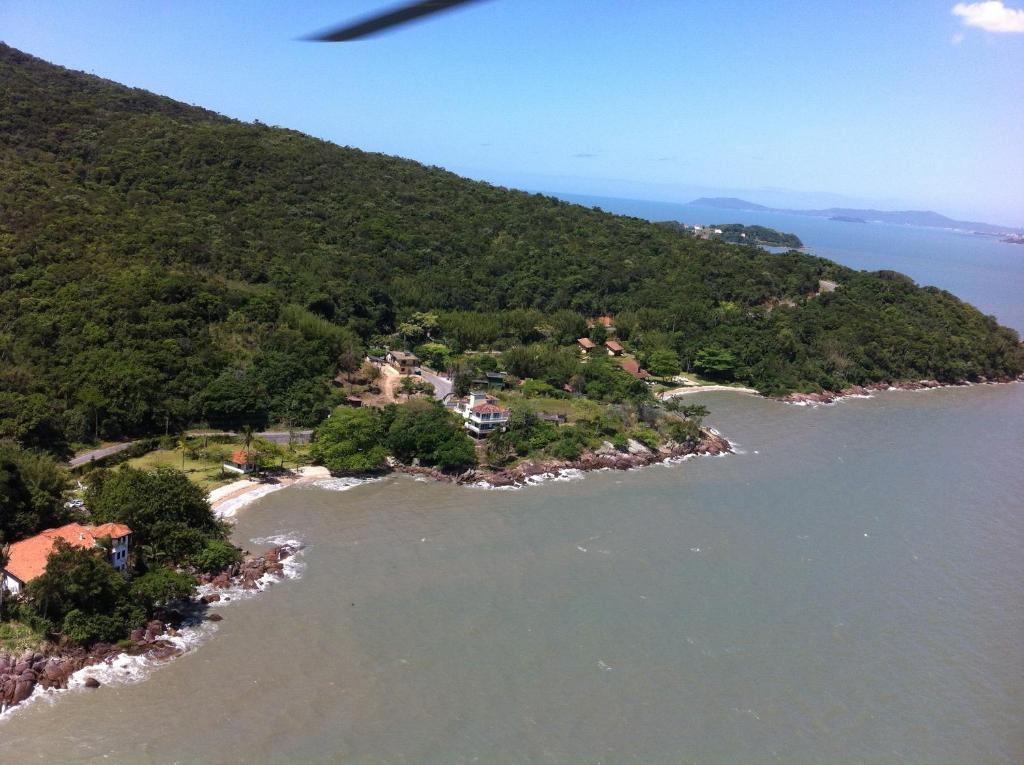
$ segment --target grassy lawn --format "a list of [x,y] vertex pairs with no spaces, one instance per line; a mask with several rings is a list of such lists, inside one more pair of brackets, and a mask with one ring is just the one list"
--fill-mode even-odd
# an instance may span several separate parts
[[[186,452],[183,469],[182,453],[178,451],[159,449],[139,457],[129,460],[126,464],[138,469],[152,469],[156,467],[170,467],[184,471],[189,478],[207,490],[212,489],[238,479],[239,475],[222,472],[220,459],[196,459],[189,457]],[[230,445],[224,448],[230,451]]]
[[532,397],[527,398],[514,391],[499,393],[499,397],[507,405],[518,405],[523,406],[536,413],[558,414],[565,415],[569,422],[574,422],[581,419],[590,419],[598,417],[605,407],[601,404],[581,397],[566,398]]
[[[124,463],[134,468],[150,470],[157,467],[169,467],[179,470],[183,470],[188,478],[205,489],[210,490],[240,479],[242,475],[223,472],[221,466],[224,459],[241,447],[236,444],[210,444],[204,449],[197,449],[193,452],[185,451],[184,462],[182,452],[178,450],[158,449]],[[308,464],[309,445],[298,445],[293,452],[286,457],[285,463],[286,467],[294,467],[298,464]],[[281,462],[279,458],[274,460],[275,466]]]
[[35,632],[22,623],[14,621],[0,622],[0,651],[8,652],[17,655],[28,649],[35,649],[43,640],[43,636]]

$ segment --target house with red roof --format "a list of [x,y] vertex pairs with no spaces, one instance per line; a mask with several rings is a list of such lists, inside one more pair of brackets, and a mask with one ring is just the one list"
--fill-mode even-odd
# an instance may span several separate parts
[[615,333],[616,329],[613,317],[609,315],[604,315],[594,318],[588,319],[586,323],[588,328],[593,328],[599,325],[603,327],[607,333]]
[[622,356],[624,349],[622,345],[616,341],[612,340],[607,340],[604,344],[609,355],[614,356]]
[[637,360],[633,358],[622,358],[619,362],[622,369],[635,378],[639,380],[647,381],[650,377],[650,373],[643,369]]
[[508,408],[501,406],[497,399],[482,391],[472,393],[467,397],[460,399],[455,403],[454,411],[463,417],[465,427],[476,437],[483,437],[494,431],[504,428],[509,419],[509,412]]
[[115,569],[122,570],[127,566],[129,544],[132,530],[124,524],[108,523],[97,526],[85,526],[75,522],[61,527],[45,530],[36,535],[12,544],[10,548],[8,563],[2,570],[3,576],[2,586],[13,594],[18,595],[24,586],[45,572],[49,557],[55,549],[58,541],[62,541],[70,545],[89,549],[101,547],[100,540],[109,539],[109,561]]
[[229,459],[222,464],[223,470],[234,473],[245,474],[257,471],[258,465],[251,455],[244,450],[236,450],[231,455]]
[[576,341],[579,347],[583,353],[588,353],[596,347],[596,345],[593,341],[586,337],[582,337]]

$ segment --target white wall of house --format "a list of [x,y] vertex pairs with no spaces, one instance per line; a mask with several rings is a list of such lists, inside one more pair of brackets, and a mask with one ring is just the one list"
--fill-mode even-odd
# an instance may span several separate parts
[[123,570],[127,565],[130,534],[113,540],[110,552],[110,560],[113,567],[118,570]]
[[9,574],[4,571],[2,585],[6,591],[12,595],[16,596],[20,594],[22,587],[21,582]]

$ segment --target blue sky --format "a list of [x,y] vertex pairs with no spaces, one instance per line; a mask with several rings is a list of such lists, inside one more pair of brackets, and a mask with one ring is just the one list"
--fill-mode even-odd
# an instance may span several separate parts
[[954,16],[952,2],[691,2],[687,0],[489,0],[367,41],[341,44],[299,43],[300,36],[393,4],[387,0],[250,0],[147,2],[1,0],[0,40],[45,59],[201,105],[232,116],[291,127],[346,145],[404,156],[498,183],[538,190],[601,194],[683,202],[700,193],[733,193],[771,204],[848,204],[938,209],[948,215],[1024,225],[1024,30],[1009,4],[967,7]]

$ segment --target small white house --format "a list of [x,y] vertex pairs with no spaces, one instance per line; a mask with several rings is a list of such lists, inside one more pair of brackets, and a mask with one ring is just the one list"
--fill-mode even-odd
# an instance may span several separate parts
[[464,425],[475,437],[483,437],[496,430],[502,429],[509,421],[509,410],[499,404],[497,399],[480,390],[456,402],[454,410],[464,418]]

